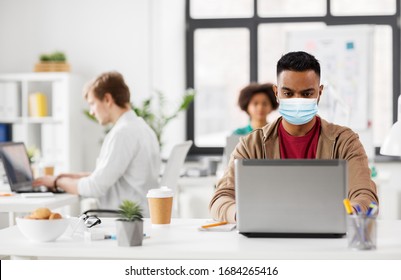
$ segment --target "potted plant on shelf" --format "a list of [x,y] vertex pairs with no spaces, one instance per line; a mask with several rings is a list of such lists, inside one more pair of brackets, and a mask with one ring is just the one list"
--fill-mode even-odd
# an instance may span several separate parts
[[136,203],[132,201],[128,200],[124,200],[119,207],[119,213],[121,218],[116,221],[117,231],[116,229],[117,241],[119,246],[141,246],[143,238],[143,215],[141,207]]
[[70,66],[67,62],[67,61],[66,57],[64,53],[59,51],[58,51],[48,54],[41,54],[39,58],[40,62],[35,65],[35,72],[66,72],[70,71]]

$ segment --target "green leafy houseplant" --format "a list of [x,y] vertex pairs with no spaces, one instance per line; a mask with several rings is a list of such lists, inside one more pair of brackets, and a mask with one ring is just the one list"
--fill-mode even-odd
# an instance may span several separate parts
[[125,200],[120,204],[119,209],[119,213],[121,217],[119,220],[124,221],[142,221],[143,217],[142,210],[140,206],[136,203],[132,201],[128,200]]
[[[131,108],[138,116],[142,117],[145,121],[152,129],[155,133],[159,143],[162,147],[162,138],[164,129],[169,122],[178,116],[179,113],[188,109],[195,96],[195,90],[190,88],[184,93],[178,106],[172,113],[168,114],[165,111],[167,105],[165,95],[160,91],[156,91],[156,96],[152,96],[144,100],[140,106],[137,106],[131,103]],[[88,110],[84,110],[84,114],[91,120],[97,122],[96,118],[90,114]],[[106,127],[106,134],[110,129],[110,127]]]
[[32,145],[27,148],[27,153],[29,160],[31,164],[38,160],[40,157],[40,151],[36,146]]
[[166,103],[166,99],[164,94],[160,91],[156,91],[157,103],[155,109],[152,105],[154,100],[153,96],[143,101],[140,107],[137,107],[132,104],[132,108],[138,116],[142,117],[154,131],[156,135],[159,142],[160,146],[162,146],[162,139],[163,131],[166,125],[172,120],[177,117],[180,112],[187,110],[189,106],[193,100],[195,96],[195,89],[187,89],[182,97],[180,105],[170,114],[165,114]]
[[119,207],[119,213],[121,218],[116,221],[116,225],[117,229],[116,232],[117,238],[117,242],[119,246],[141,246],[143,238],[143,215],[141,207],[136,203],[132,201],[128,200],[124,200]]
[[57,51],[49,54],[41,54],[40,57],[40,61],[43,62],[64,62],[67,60],[65,54],[62,52]]
[[69,72],[71,69],[70,65],[67,61],[66,55],[63,52],[57,51],[52,53],[41,54],[39,57],[39,63],[36,63],[34,69],[35,72]]

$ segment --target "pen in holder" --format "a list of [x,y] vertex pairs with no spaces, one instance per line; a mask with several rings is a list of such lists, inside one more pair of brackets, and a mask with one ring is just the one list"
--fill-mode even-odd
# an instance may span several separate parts
[[369,250],[376,249],[376,216],[356,215],[349,215],[347,221],[348,230],[347,234],[348,238],[348,247],[353,249],[362,250]]

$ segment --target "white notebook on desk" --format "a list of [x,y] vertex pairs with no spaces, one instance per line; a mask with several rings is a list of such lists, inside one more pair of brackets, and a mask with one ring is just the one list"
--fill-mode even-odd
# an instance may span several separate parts
[[21,193],[20,196],[24,198],[38,198],[49,197],[53,197],[54,195],[54,193],[48,192],[38,192],[34,193]]
[[[227,232],[231,231],[236,228],[236,224],[228,224],[230,223],[222,225],[210,227],[205,228],[201,226],[204,226],[202,225],[197,229],[200,231],[218,232]],[[213,224],[211,223],[216,223],[216,221],[206,221],[204,225]]]

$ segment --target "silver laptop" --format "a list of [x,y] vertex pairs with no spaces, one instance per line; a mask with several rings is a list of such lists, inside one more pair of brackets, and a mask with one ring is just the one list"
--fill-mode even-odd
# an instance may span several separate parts
[[235,181],[237,216],[237,228],[240,233],[250,237],[340,237],[346,234],[346,215],[343,205],[343,199],[347,197],[347,165],[345,160],[310,160],[306,159],[298,160],[257,160],[235,159]]
[[33,176],[28,156],[24,143],[10,142],[0,143],[0,160],[2,160],[5,172],[6,172],[10,188],[14,192],[21,193],[44,192],[50,191],[56,193],[63,193],[63,190],[49,190],[44,186],[33,188],[32,184],[34,179]]

